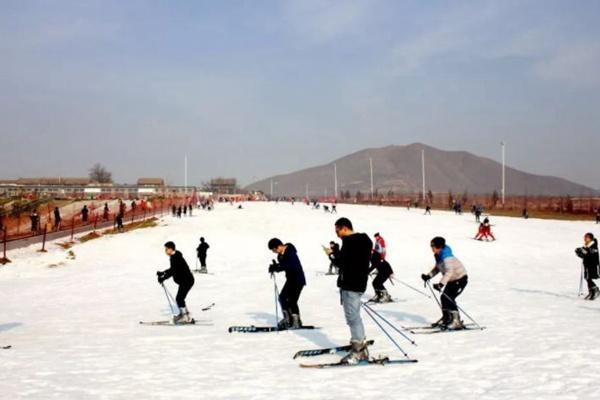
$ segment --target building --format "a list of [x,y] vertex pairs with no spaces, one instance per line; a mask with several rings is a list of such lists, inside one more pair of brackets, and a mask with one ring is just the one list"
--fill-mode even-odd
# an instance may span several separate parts
[[211,180],[208,189],[208,191],[218,194],[234,194],[239,191],[237,187],[237,180],[234,178],[216,178]]

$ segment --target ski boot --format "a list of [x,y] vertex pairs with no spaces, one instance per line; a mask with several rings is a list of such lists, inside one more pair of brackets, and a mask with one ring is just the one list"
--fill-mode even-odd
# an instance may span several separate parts
[[442,316],[440,319],[433,323],[431,325],[432,328],[440,328],[446,326],[448,322],[449,318],[448,314],[448,310],[442,310]]
[[379,303],[381,298],[381,291],[376,289],[375,294],[372,298],[367,301],[370,303]]
[[173,321],[174,324],[185,324],[193,322],[186,307],[182,307],[181,309],[180,307],[180,312],[178,315],[174,316]]
[[347,355],[342,358],[340,362],[344,364],[348,364],[353,365],[358,364],[360,361],[369,360],[368,343],[364,340],[360,341],[352,340],[350,342],[351,347],[351,351]]
[[285,330],[289,328],[291,324],[289,323],[291,322],[290,317],[291,319],[290,315],[287,310],[283,310],[283,317],[279,322],[277,326],[278,329],[281,330]]
[[600,296],[600,290],[598,287],[594,287],[590,292],[589,300],[594,300]]
[[457,311],[450,311],[450,320],[446,327],[447,330],[460,330],[465,328],[463,321],[461,321],[459,312]]
[[207,267],[201,267],[198,271],[199,273],[203,273],[205,274],[209,273],[207,271]]
[[379,302],[384,303],[388,303],[393,301],[392,297],[391,297],[387,291],[385,289],[380,292],[379,301]]
[[291,317],[292,320],[290,329],[300,329],[302,326],[302,322],[300,318],[299,314],[292,314]]

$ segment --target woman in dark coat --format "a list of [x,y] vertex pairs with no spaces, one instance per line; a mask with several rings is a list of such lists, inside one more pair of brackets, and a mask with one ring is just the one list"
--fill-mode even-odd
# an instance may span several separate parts
[[587,283],[589,292],[585,299],[588,300],[595,300],[600,294],[600,290],[592,280],[600,278],[600,272],[598,246],[598,242],[592,233],[586,233],[584,237],[584,246],[580,247],[575,250],[577,256],[583,259],[584,277]]

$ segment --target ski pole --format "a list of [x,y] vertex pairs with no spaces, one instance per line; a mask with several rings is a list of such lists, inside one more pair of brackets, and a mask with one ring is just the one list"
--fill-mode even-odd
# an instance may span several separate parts
[[431,292],[433,297],[437,303],[440,309],[443,313],[443,309],[439,299],[438,299],[433,290],[429,281],[426,281],[426,284],[429,288]]
[[276,278],[274,273],[271,273],[271,276],[273,280],[274,286],[275,309],[275,315],[276,319],[275,322],[275,326],[278,326],[278,318],[279,320],[278,311],[278,299],[279,295],[277,285]]
[[431,298],[431,296],[424,292],[419,290],[408,284],[396,278],[390,278],[392,282],[392,284],[394,280],[415,291],[424,296],[428,298]]
[[176,303],[176,300],[170,292],[169,290],[168,292],[168,288],[167,290],[165,286],[165,290],[166,290],[168,295],[173,303]]
[[582,291],[583,282],[584,274],[584,266],[582,262],[581,270],[579,286],[578,297],[579,297],[583,294]]
[[170,295],[163,283],[161,281],[161,285],[165,292],[166,297],[168,301],[169,305],[173,315],[175,315],[176,314],[173,307],[170,297]]
[[459,310],[465,315],[481,330],[483,330],[483,328],[467,313],[459,306],[458,305],[453,299],[449,297],[446,293],[442,292],[442,295],[446,296],[446,298],[450,300],[458,309]]
[[391,336],[385,329],[375,318],[365,306],[365,311],[370,318],[372,319],[388,338],[399,350],[407,359],[411,359],[408,355],[399,345]]
[[416,346],[417,346],[416,342],[408,337],[405,333],[400,330],[380,314],[372,308],[368,305],[368,304],[364,303],[362,305],[376,316],[378,317],[384,322],[388,325],[412,344]]

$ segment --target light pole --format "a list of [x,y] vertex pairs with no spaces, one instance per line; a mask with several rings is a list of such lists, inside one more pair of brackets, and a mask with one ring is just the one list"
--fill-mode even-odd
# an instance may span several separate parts
[[425,164],[424,149],[422,149],[422,197],[424,202],[426,194],[425,191],[426,189],[425,176]]
[[185,194],[187,194],[188,179],[187,164],[187,155],[185,155],[184,158],[184,186]]
[[338,196],[338,190],[337,173],[337,167],[335,162],[334,165],[334,192],[336,200]]
[[506,179],[505,172],[505,147],[506,145],[504,141],[501,141],[502,153],[502,204],[504,207],[505,203],[505,177]]
[[374,194],[373,174],[373,169],[372,158],[369,158],[370,172],[370,178],[371,200],[373,200]]

